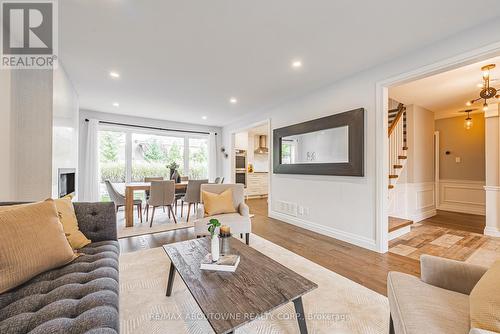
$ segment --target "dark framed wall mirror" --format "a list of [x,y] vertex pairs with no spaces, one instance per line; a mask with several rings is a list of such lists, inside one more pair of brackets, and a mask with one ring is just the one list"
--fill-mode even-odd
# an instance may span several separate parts
[[364,176],[364,107],[345,112],[305,122],[273,130],[273,171],[277,174],[337,175],[342,176]]

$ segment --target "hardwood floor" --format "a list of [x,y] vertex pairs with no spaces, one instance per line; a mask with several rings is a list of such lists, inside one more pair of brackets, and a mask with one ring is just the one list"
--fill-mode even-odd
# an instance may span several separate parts
[[[252,220],[253,233],[289,250],[322,266],[354,281],[382,294],[386,295],[386,279],[388,271],[400,271],[415,275],[420,275],[419,261],[414,259],[392,253],[380,254],[325,236],[267,217],[267,199],[261,199],[247,200],[250,210],[255,216]],[[160,247],[165,244],[194,238],[194,228],[186,229],[127,238],[119,240],[122,252],[128,252],[156,247]]]
[[252,232],[324,267],[382,294],[386,295],[387,275],[389,271],[398,271],[420,276],[420,265],[418,260],[390,253],[382,254],[367,250],[363,248],[322,235],[267,217],[267,201],[263,200],[248,200],[247,202],[255,216],[252,220]]
[[429,225],[475,233],[483,234],[485,226],[485,216],[452,212],[447,211],[437,210],[437,215],[433,217],[426,219],[420,223],[424,225]]

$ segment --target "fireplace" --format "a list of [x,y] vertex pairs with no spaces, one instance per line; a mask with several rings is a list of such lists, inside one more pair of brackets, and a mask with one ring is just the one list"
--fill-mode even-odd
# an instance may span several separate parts
[[75,181],[76,169],[68,168],[59,168],[58,171],[58,197],[61,198],[67,195],[76,193],[75,192]]

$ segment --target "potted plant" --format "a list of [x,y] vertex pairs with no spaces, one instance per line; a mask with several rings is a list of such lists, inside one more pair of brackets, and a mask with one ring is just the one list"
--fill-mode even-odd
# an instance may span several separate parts
[[[166,165],[170,172],[170,177],[171,181],[172,179],[179,183],[180,180],[180,176],[177,171],[177,170],[179,167],[179,165],[174,161],[173,161]],[[179,177],[179,180],[176,179],[178,179]]]
[[209,223],[207,223],[208,227],[208,231],[210,232],[211,238],[211,251],[212,261],[216,263],[219,259],[220,249],[219,241],[219,237],[217,233],[217,228],[221,226],[221,223],[217,220],[219,219],[209,219]]

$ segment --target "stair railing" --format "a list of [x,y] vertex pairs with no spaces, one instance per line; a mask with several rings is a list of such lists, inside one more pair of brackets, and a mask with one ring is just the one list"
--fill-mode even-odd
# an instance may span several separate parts
[[398,108],[398,112],[396,116],[390,126],[388,131],[389,143],[389,175],[398,175],[398,170],[395,166],[399,165],[400,161],[399,156],[403,155],[406,144],[406,108],[403,104],[399,104]]

